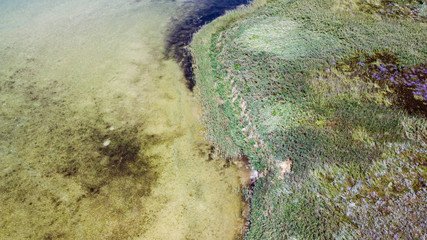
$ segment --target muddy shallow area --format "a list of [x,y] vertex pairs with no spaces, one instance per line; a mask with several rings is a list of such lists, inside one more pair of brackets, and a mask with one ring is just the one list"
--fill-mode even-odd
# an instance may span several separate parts
[[217,157],[210,145],[203,139],[203,130],[199,120],[201,108],[186,85],[184,74],[175,60],[165,58],[165,42],[171,18],[182,6],[182,2],[140,0],[136,1],[122,0],[112,2],[105,0],[88,1],[76,0],[28,0],[24,1],[1,1],[0,6],[0,211],[0,239],[166,239],[232,239],[239,233],[244,221],[242,214],[245,205],[241,196],[241,186],[245,172]]

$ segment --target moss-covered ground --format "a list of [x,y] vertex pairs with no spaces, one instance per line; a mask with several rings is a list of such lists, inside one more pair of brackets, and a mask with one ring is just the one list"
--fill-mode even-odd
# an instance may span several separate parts
[[[247,155],[252,167],[261,174],[253,189],[243,191],[247,196],[252,194],[250,228],[245,239],[427,239],[427,150],[426,146],[427,128],[427,91],[426,87],[427,63],[427,25],[425,1],[387,0],[276,0],[267,2],[255,1],[251,5],[229,13],[206,26],[194,36],[191,48],[195,64],[196,90],[204,107],[204,120],[209,129],[208,137],[229,157]],[[291,171],[284,169],[284,163],[291,164]]]

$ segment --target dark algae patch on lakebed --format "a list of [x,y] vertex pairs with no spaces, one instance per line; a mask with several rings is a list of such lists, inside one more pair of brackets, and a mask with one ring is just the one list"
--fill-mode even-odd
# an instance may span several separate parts
[[195,91],[204,105],[204,121],[208,128],[208,137],[227,156],[247,156],[253,168],[260,173],[253,189],[243,191],[249,196],[252,191],[250,227],[245,239],[422,239],[427,237],[426,201],[427,157],[426,85],[427,33],[424,1],[357,1],[331,0],[301,1],[277,0],[273,1],[255,1],[252,5],[227,14],[204,27],[194,36],[191,46],[197,83]]
[[221,158],[203,137],[203,128],[199,120],[201,108],[193,94],[185,85],[186,81],[178,64],[165,56],[165,36],[171,16],[179,14],[180,3],[176,1],[124,0],[95,0],[90,2],[82,0],[29,0],[25,1],[0,1],[0,239],[232,239],[241,235],[246,205],[241,196],[244,174],[236,165]]

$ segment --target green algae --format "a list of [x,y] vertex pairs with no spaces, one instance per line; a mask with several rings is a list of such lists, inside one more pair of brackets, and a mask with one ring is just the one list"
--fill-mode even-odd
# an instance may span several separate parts
[[127,1],[102,1],[90,2],[75,0],[62,2],[46,1],[13,3],[2,1],[0,36],[0,174],[0,239],[163,239],[167,236],[172,239],[230,239],[238,235],[244,221],[241,210],[244,205],[240,195],[240,171],[233,165],[225,167],[224,160],[218,158],[202,135],[203,129],[199,122],[200,106],[186,87],[178,63],[163,58],[163,31],[177,4],[173,2]]

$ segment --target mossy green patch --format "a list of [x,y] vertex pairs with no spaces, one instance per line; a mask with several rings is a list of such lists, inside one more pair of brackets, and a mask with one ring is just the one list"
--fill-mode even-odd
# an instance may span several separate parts
[[282,59],[290,60],[313,57],[319,54],[335,51],[340,47],[340,43],[339,39],[331,35],[325,33],[321,33],[305,30],[296,22],[286,18],[274,17],[263,19],[258,19],[252,20],[253,24],[245,23],[250,27],[244,30],[244,33],[236,40],[238,44],[241,44],[240,48],[250,52],[265,52],[279,56]]
[[[359,239],[425,236],[423,216],[417,213],[406,218],[403,211],[396,211],[395,215],[376,219],[373,215],[382,213],[376,202],[366,202],[360,216],[350,218],[342,213],[342,208],[334,203],[335,194],[342,194],[368,177],[373,178],[383,171],[379,166],[385,161],[397,168],[404,162],[415,172],[424,172],[423,167],[402,157],[397,160],[388,153],[396,145],[404,145],[419,152],[425,152],[425,133],[418,134],[425,124],[423,109],[425,105],[423,98],[425,82],[426,36],[427,29],[423,18],[399,17],[385,14],[374,21],[375,16],[359,9],[359,2],[341,1],[355,6],[353,14],[336,9],[338,2],[330,0],[306,1],[279,1],[256,2],[250,7],[228,14],[202,29],[194,38],[192,48],[196,65],[195,69],[198,93],[205,107],[205,122],[209,128],[209,137],[228,155],[243,154],[249,157],[252,167],[262,173],[254,188],[252,203],[251,226],[246,239]],[[405,207],[405,211],[418,208],[426,193],[422,184],[414,180],[410,185],[415,188],[403,188],[401,195],[396,195],[394,209],[414,192],[414,204]],[[281,179],[277,165],[288,160],[293,162],[292,172]],[[342,186],[336,188],[328,187],[338,175],[343,177]],[[399,182],[407,177],[384,172],[388,177]],[[393,217],[411,225],[408,229],[402,225],[397,226]],[[328,169],[336,171],[318,177],[318,172]],[[378,225],[376,221],[383,221],[395,226],[387,228],[387,224]],[[386,187],[384,181],[377,181],[377,188]],[[418,152],[411,158],[420,159]],[[411,80],[405,81],[405,73]]]

